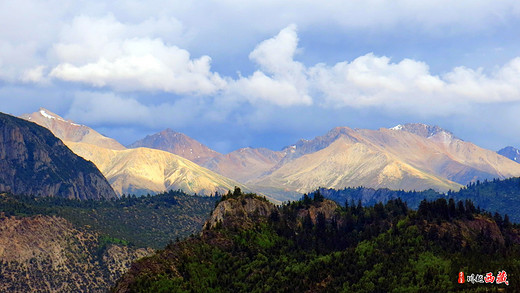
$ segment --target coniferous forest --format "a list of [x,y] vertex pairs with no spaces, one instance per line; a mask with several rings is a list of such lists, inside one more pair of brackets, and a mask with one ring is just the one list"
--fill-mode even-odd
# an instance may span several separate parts
[[[245,195],[236,191],[223,197],[201,234],[169,245],[154,256],[138,261],[114,288],[114,292],[409,292],[448,292],[452,291],[487,292],[517,288],[520,283],[520,227],[499,215],[495,218],[475,207],[474,202],[441,199],[421,201],[417,210],[412,210],[402,199],[393,199],[367,207],[358,202],[341,206],[325,198],[319,191],[300,200],[277,207],[252,194]],[[494,276],[493,282],[478,282],[478,275],[487,276],[486,281],[490,281],[489,272]],[[458,283],[459,272],[465,273],[464,283]],[[477,277],[474,282],[468,281],[472,273]]]

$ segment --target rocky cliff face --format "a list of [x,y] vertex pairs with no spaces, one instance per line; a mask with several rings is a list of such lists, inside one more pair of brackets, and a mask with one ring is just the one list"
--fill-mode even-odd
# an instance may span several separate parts
[[252,224],[260,218],[264,218],[265,219],[270,216],[272,212],[276,209],[275,205],[270,202],[261,200],[253,197],[249,198],[243,196],[239,198],[230,198],[220,202],[217,206],[208,220],[204,225],[204,229],[214,228],[220,223],[225,226],[234,225],[247,226],[248,224]]
[[73,227],[71,223],[62,218],[57,217],[41,216],[19,218],[13,217],[6,217],[0,213],[0,292],[105,292],[123,273],[127,271],[132,261],[150,254],[154,251],[147,249],[137,249],[105,243],[100,243],[98,234],[79,230]]
[[81,199],[90,199],[113,198],[117,196],[105,178],[93,164],[76,155],[48,130],[35,124],[0,112],[0,191],[7,191],[17,194],[28,194],[38,196],[54,196]]

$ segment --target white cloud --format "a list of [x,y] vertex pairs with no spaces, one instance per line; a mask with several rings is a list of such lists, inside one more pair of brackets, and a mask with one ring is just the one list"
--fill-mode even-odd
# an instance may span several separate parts
[[235,92],[247,98],[251,101],[255,102],[259,100],[269,102],[281,106],[304,105],[308,105],[312,104],[312,99],[307,92],[307,79],[304,65],[300,62],[294,61],[294,56],[297,50],[298,40],[295,25],[290,25],[280,31],[278,35],[262,42],[251,52],[249,56],[263,71],[257,71],[247,78],[240,77],[232,86],[231,92]]
[[211,72],[211,57],[205,56],[192,60],[189,52],[172,45],[165,44],[162,39],[145,37],[149,29],[153,29],[157,26],[155,22],[145,22],[143,26],[127,26],[117,21],[112,16],[99,19],[83,17],[75,19],[72,25],[64,31],[64,41],[54,46],[56,56],[61,62],[50,72],[50,76],[61,80],[86,83],[96,87],[111,87],[119,91],[161,91],[182,94],[211,94],[226,86],[226,81],[220,77],[218,73]]

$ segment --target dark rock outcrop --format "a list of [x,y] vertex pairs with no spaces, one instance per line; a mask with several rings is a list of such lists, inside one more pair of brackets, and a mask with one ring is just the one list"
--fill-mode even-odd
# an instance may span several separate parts
[[105,178],[92,162],[87,161],[75,154],[69,149],[47,129],[36,124],[0,112],[0,191],[5,191],[17,194],[24,194],[38,196],[53,196],[85,200],[90,199],[115,198],[116,194]]

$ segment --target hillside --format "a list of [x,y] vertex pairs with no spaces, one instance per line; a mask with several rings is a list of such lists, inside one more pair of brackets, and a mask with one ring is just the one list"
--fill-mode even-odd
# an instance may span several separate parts
[[0,191],[7,191],[19,194],[25,194],[39,196],[51,196],[81,199],[109,199],[117,196],[105,178],[93,164],[76,155],[48,130],[34,123],[8,115],[0,113]]
[[168,130],[149,137],[135,144],[152,144],[152,147],[173,146],[169,151],[176,150],[187,158],[152,148],[139,147],[127,149],[113,139],[104,136],[89,127],[66,120],[48,110],[41,108],[38,112],[21,115],[25,119],[35,122],[47,128],[57,135],[73,152],[96,165],[118,195],[127,194],[135,194],[139,195],[180,189],[188,193],[194,193],[206,195],[223,194],[237,186],[247,189],[244,185],[206,169],[190,161],[195,159],[191,154],[196,155],[207,151],[207,155],[202,158],[209,158],[214,154],[218,154],[185,135]]
[[[520,267],[518,263],[520,239],[519,227],[501,219],[499,224],[487,215],[478,213],[469,202],[453,209],[443,198],[432,202],[422,201],[417,211],[411,211],[401,200],[391,200],[386,205],[380,204],[367,208],[359,206],[342,207],[322,197],[308,198],[279,207],[253,195],[241,195],[236,193],[225,197],[215,209],[203,232],[199,235],[170,245],[153,256],[136,262],[118,282],[112,292],[202,292],[210,289],[216,292],[387,292],[395,291],[426,292],[440,292],[485,289],[491,286],[495,289],[517,288],[520,278],[516,273]],[[457,283],[457,276],[461,270],[467,274],[485,274],[490,271],[495,276],[507,269],[507,283],[487,284]]]
[[89,127],[75,123],[72,121],[64,119],[58,115],[44,108],[40,108],[39,111],[29,114],[24,114],[19,117],[21,118],[33,122],[48,129],[57,137],[66,142],[70,141],[73,142],[82,142],[110,149],[121,150],[127,149],[125,147],[115,140],[102,135],[96,131]]
[[179,156],[163,151],[146,148],[141,148],[121,150],[112,150],[82,143],[67,142],[68,146],[78,155],[93,162],[106,177],[114,189],[119,194],[137,194],[158,193],[169,190],[182,190],[187,193],[194,193],[211,196],[217,193],[223,194],[237,186],[247,190],[246,187],[235,181],[213,172]]
[[182,133],[176,132],[170,129],[168,129],[152,135],[149,135],[142,139],[137,141],[128,147],[133,148],[143,147],[161,150],[172,153],[187,159],[226,177],[236,180],[242,183],[259,177],[272,168],[285,156],[285,152],[281,151],[274,151],[263,148],[242,148],[226,154],[221,154]]
[[285,191],[309,192],[319,187],[336,188],[363,186],[367,187],[412,190],[425,190],[431,188],[440,191],[456,190],[468,183],[479,180],[520,176],[520,165],[495,153],[459,139],[443,129],[422,124],[407,124],[389,129],[370,130],[364,129],[351,129],[347,127],[338,127],[324,135],[311,140],[302,140],[286,149],[288,154],[267,173],[256,179],[249,180],[245,183],[260,190],[272,190],[282,197]]
[[105,292],[129,267],[131,262],[137,259],[151,254],[154,250],[146,249],[138,249],[119,244],[111,243],[111,238],[101,237],[99,234],[75,228],[70,222],[62,218],[53,216],[13,217],[0,213],[0,291],[5,292]]
[[80,201],[58,198],[37,198],[19,195],[7,194],[0,194],[0,210],[7,216],[15,216],[22,217],[42,215],[61,217],[78,227],[127,242],[138,247],[151,247],[157,249],[163,247],[171,241],[177,238],[183,238],[200,231],[205,221],[215,205],[217,198],[188,195],[179,191],[169,191],[169,192],[153,196],[131,197],[123,197],[116,200],[104,201]]
[[518,212],[520,209],[520,178],[516,177],[503,180],[479,181],[469,184],[458,191],[450,191],[446,194],[440,193],[433,190],[419,191],[411,191],[383,189],[377,189],[361,187],[338,189],[339,190],[322,188],[318,191],[325,197],[335,201],[339,204],[342,204],[360,201],[364,205],[373,205],[379,202],[387,202],[388,200],[400,198],[413,208],[417,208],[422,199],[435,200],[439,198],[452,199],[456,201],[464,201],[469,200],[473,202],[476,206],[492,213],[496,212],[502,215],[508,215],[513,222],[520,223],[520,215]]

